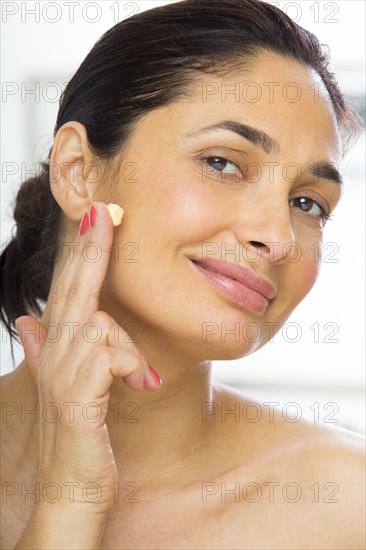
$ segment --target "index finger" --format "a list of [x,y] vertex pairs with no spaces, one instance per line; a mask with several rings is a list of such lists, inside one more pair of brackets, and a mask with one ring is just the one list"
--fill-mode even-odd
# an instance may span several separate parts
[[94,226],[83,235],[78,234],[75,239],[75,256],[74,261],[67,261],[56,283],[50,318],[52,323],[56,323],[61,335],[58,343],[62,349],[69,343],[69,326],[75,326],[74,333],[77,334],[95,311],[99,310],[99,301],[100,293],[109,262],[111,248],[113,240],[113,223],[106,204],[95,200],[90,207],[90,222]]

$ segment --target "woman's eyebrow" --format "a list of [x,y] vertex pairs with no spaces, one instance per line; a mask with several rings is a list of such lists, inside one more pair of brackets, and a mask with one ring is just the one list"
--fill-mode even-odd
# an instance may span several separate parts
[[214,124],[187,135],[184,137],[189,138],[196,137],[202,134],[222,129],[231,131],[239,135],[250,142],[254,145],[263,149],[267,154],[279,152],[279,144],[263,131],[254,127],[234,121],[226,120]]
[[340,173],[333,163],[326,161],[317,161],[308,166],[305,171],[306,171],[313,175],[317,180],[320,179],[334,182],[340,186],[343,186],[343,179]]

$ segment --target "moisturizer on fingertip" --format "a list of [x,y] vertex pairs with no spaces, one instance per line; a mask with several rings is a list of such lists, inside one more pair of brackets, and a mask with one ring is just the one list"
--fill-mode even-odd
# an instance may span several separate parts
[[107,206],[114,226],[117,226],[121,224],[121,220],[124,214],[124,209],[122,208],[117,204],[109,203]]

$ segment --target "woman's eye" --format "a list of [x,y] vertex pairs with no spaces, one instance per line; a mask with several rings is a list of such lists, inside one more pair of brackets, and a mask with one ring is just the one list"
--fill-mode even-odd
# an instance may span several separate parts
[[235,163],[226,159],[223,157],[215,156],[207,157],[203,159],[206,164],[209,168],[216,172],[226,175],[234,175],[239,178],[242,176],[239,166]]
[[320,217],[324,219],[329,219],[330,217],[323,207],[320,206],[315,200],[308,197],[298,197],[296,198],[290,199],[290,206],[297,208],[313,217]]
[[[327,211],[316,201],[310,197],[300,196],[301,197],[291,198],[289,202],[292,207],[298,208],[303,212],[315,218],[321,218],[323,221],[331,218]],[[212,156],[202,159],[208,167],[209,171],[211,168],[213,171],[225,175],[234,176],[238,180],[243,176],[239,166],[235,163],[223,157],[217,156]]]

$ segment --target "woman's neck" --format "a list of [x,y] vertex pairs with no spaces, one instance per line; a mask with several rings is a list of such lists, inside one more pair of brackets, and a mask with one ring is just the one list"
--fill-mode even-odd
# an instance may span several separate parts
[[159,485],[173,481],[184,484],[184,476],[194,477],[195,473],[198,477],[206,469],[210,454],[209,450],[214,446],[213,428],[215,424],[206,419],[207,403],[212,403],[215,390],[211,382],[211,363],[207,363],[184,369],[172,368],[165,372],[163,384],[157,391],[134,392],[125,386],[123,380],[115,379],[111,387],[109,407],[106,421],[118,468],[124,481],[140,480]]

